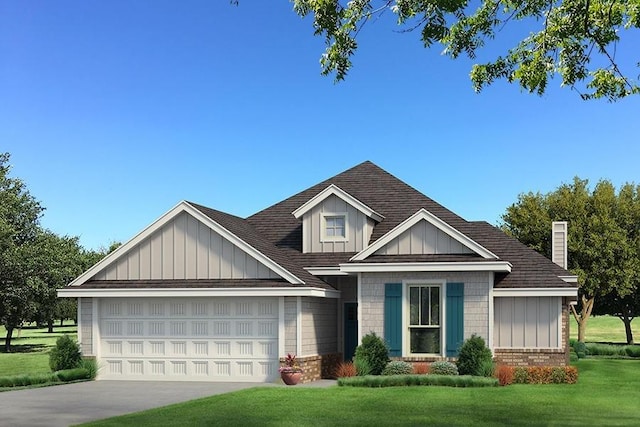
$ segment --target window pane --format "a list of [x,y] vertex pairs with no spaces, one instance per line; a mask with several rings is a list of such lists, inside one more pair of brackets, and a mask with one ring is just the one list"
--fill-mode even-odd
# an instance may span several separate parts
[[336,217],[334,218],[335,222],[335,226],[344,229],[345,225],[345,218],[343,217]]
[[420,287],[421,295],[421,320],[420,325],[429,325],[430,314],[429,291],[429,287]]
[[410,328],[410,349],[411,353],[431,353],[440,354],[440,329],[436,328]]
[[410,325],[419,325],[420,302],[419,293],[419,288],[415,287],[411,287],[409,291],[410,293]]
[[439,295],[440,289],[439,287],[431,287],[431,325],[439,325],[439,309],[440,299]]

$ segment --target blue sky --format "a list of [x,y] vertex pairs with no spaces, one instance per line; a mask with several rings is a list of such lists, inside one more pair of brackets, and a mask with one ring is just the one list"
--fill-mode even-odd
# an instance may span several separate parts
[[[595,182],[606,177],[618,185],[626,181],[640,182],[639,97],[612,104],[603,101],[585,102],[555,79],[543,97],[522,93],[518,87],[501,82],[475,95],[468,78],[471,62],[466,59],[452,60],[440,54],[440,47],[424,50],[416,33],[398,33],[391,15],[369,24],[362,33],[353,68],[346,81],[336,85],[331,77],[320,76],[319,58],[324,49],[323,40],[313,36],[311,21],[294,15],[289,1],[241,1],[237,8],[226,1],[26,1],[4,0],[0,5],[0,151],[10,151],[13,175],[24,180],[33,195],[47,208],[41,223],[57,233],[80,236],[82,245],[94,249],[114,241],[125,241],[184,198],[244,217],[368,159],[469,220],[486,220],[494,224],[520,193],[530,191],[548,192],[577,175]],[[489,46],[484,54],[488,59],[497,53],[496,46]]]

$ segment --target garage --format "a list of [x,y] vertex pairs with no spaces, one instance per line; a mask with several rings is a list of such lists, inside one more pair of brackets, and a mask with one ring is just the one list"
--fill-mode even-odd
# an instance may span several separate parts
[[279,326],[278,297],[250,297],[150,298],[137,297],[133,298],[96,298],[98,307],[97,356],[100,368],[99,379],[198,381],[250,381],[261,382],[273,380],[278,375],[278,336]]

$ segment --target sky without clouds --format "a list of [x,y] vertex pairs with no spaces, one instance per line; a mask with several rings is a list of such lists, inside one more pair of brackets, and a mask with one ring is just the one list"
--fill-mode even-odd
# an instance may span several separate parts
[[[157,0],[59,1],[3,0],[0,4],[0,152],[11,152],[12,175],[23,179],[34,196],[47,208],[41,224],[57,233],[80,236],[82,245],[94,249],[114,241],[126,241],[184,198],[240,216],[247,216],[368,159],[467,219],[496,222],[519,193],[530,191],[548,192],[577,175],[594,183],[601,178],[609,178],[618,186],[626,181],[640,182],[640,96],[613,104],[603,101],[585,102],[555,79],[545,97],[522,93],[518,87],[501,82],[476,95],[469,80],[470,62],[440,56],[440,47],[424,50],[416,33],[398,33],[391,15],[369,23],[361,35],[360,48],[347,81],[335,85],[332,78],[320,76],[319,58],[324,49],[322,38],[314,37],[310,20],[296,16],[289,1],[242,0],[237,8],[225,0],[161,1]],[[499,45],[492,45],[482,54],[491,59]],[[638,39],[630,44],[637,53]]]

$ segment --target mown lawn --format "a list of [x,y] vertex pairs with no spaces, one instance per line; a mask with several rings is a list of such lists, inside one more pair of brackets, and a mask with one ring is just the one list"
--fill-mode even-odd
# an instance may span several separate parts
[[361,425],[463,425],[486,426],[507,425],[511,426],[538,425],[640,425],[640,387],[640,360],[623,360],[594,359],[577,362],[581,377],[577,385],[514,385],[506,387],[460,389],[441,387],[404,387],[376,389],[333,387],[325,389],[293,387],[274,387],[256,388],[207,398],[87,424],[91,426],[196,426],[220,425],[267,426]]
[[12,341],[12,353],[5,353],[4,350],[6,331],[4,327],[0,325],[0,376],[10,376],[14,375],[46,373],[50,372],[49,363],[49,350],[55,345],[57,338],[64,334],[70,334],[75,340],[76,336],[77,326],[72,326],[54,327],[54,333],[49,334],[46,329],[38,329],[34,327],[26,327],[21,330],[18,337],[18,331],[14,331],[14,335]]
[[[618,318],[614,316],[593,316],[587,321],[586,342],[601,342],[626,344],[626,336],[623,322]],[[640,342],[640,321],[634,320],[631,324],[635,342]],[[575,320],[571,316],[570,332],[571,338],[577,339],[578,330],[578,326]]]

